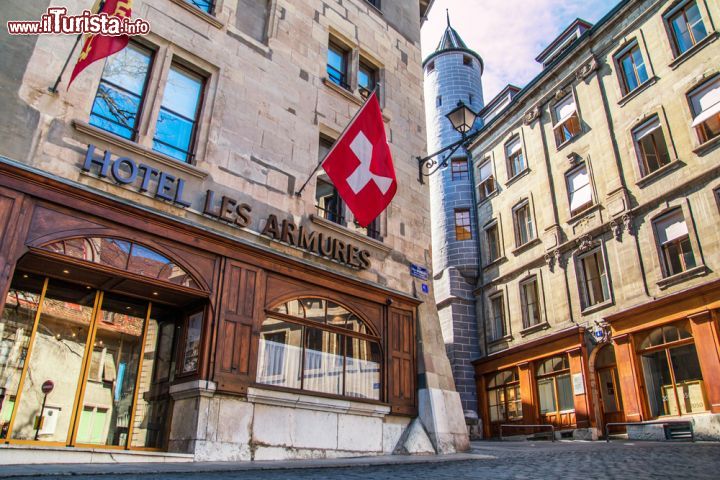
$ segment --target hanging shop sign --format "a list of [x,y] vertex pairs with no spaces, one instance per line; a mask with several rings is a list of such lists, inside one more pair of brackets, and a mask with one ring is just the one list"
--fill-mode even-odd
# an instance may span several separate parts
[[[148,193],[159,199],[172,203],[182,208],[188,208],[192,205],[185,197],[186,180],[145,164],[139,163],[128,157],[113,157],[109,149],[99,156],[94,145],[89,145],[82,168],[83,172],[95,172],[99,178],[110,178],[119,184],[137,189],[140,193]],[[293,222],[285,219],[281,220],[271,213],[261,226],[254,230],[273,240],[357,269],[363,270],[370,267],[370,252],[342,239],[326,234],[314,231],[303,225],[298,226]],[[206,190],[202,214],[212,219],[241,228],[253,229],[252,206],[226,195],[220,195],[212,190]]]

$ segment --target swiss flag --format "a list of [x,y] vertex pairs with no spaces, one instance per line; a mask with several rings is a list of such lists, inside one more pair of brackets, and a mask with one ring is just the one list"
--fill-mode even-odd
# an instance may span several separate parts
[[389,146],[387,142],[381,110],[375,92],[373,92],[343,134],[337,141],[324,160],[322,165],[338,192],[361,226],[366,227],[389,205],[397,190],[397,182]]

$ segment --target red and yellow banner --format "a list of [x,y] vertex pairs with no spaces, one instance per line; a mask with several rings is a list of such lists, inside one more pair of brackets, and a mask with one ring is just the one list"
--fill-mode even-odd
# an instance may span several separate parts
[[[118,35],[86,34],[84,38],[83,47],[81,51],[77,62],[74,68],[68,85],[68,89],[76,77],[87,67],[94,62],[118,52],[127,46],[129,42],[129,35]],[[97,0],[92,11],[98,14],[105,14],[111,17],[116,17],[120,19],[130,19],[131,15],[132,0]]]

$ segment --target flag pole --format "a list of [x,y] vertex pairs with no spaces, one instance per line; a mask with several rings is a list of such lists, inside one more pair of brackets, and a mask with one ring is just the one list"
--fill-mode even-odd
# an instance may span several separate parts
[[58,92],[57,88],[66,69],[73,54],[83,35],[81,32],[77,37],[75,42],[64,64],[62,69],[55,82],[53,86],[48,88],[49,91],[54,94]]
[[308,177],[299,190],[295,192],[296,197],[301,197],[302,192],[306,187],[313,176],[318,170],[324,161],[332,152],[336,145],[343,137],[348,129],[353,123],[356,118],[363,110],[372,96],[376,94],[380,86],[380,82],[377,82],[374,89],[371,93],[367,98],[365,102],[361,107],[354,115],[345,127],[340,135],[333,144],[333,146],[327,153],[318,163]]

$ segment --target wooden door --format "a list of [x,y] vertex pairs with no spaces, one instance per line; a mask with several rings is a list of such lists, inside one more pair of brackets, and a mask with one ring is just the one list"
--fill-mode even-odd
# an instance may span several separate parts
[[[600,396],[600,406],[603,417],[603,424],[619,422],[626,422],[626,417],[623,408],[618,373],[616,365],[597,369],[597,383]],[[611,432],[621,432],[625,431],[625,427],[611,427]]]

